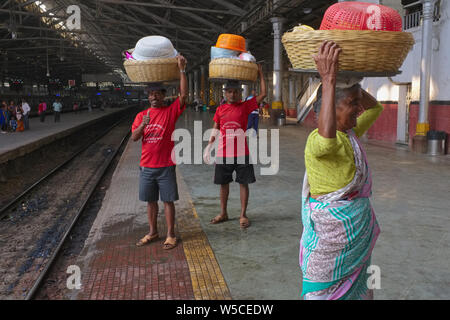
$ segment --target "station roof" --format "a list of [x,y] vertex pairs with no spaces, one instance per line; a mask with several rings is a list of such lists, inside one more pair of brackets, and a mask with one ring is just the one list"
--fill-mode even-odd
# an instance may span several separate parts
[[[66,79],[86,73],[109,73],[114,72],[124,77],[122,52],[133,47],[140,38],[150,35],[161,35],[169,38],[179,52],[187,57],[190,69],[209,62],[210,47],[214,45],[220,33],[231,33],[240,34],[249,40],[249,49],[256,58],[271,68],[273,51],[273,41],[271,17],[285,17],[285,31],[300,23],[317,28],[327,7],[338,1],[324,0],[155,0],[151,1],[137,0],[1,0],[0,5],[0,80],[10,78],[19,78],[38,83],[45,82],[48,70],[51,76]],[[72,5],[77,5],[81,10],[81,30],[69,30],[66,26],[66,21],[74,13],[66,10]]]

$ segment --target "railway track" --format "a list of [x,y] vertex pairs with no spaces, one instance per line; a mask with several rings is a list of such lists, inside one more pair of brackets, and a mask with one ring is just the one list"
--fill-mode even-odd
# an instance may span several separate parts
[[91,142],[75,154],[67,161],[57,167],[38,181],[1,209],[0,214],[0,249],[2,253],[2,258],[0,262],[0,299],[33,299],[48,271],[96,188],[123,144],[127,141],[130,133],[131,117],[114,124],[109,128],[96,140]]

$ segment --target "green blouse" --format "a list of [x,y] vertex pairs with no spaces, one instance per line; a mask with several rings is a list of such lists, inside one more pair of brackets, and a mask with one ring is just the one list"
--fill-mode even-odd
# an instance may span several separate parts
[[[341,189],[352,181],[356,170],[353,153],[353,149],[347,134],[340,131],[336,131],[336,138],[325,138],[320,135],[317,129],[310,133],[306,144],[305,153],[305,165],[310,186],[310,193],[313,195],[323,195]],[[375,107],[368,109],[357,118],[357,126],[353,129],[358,137],[361,137],[373,124],[383,111],[383,107],[379,102]]]

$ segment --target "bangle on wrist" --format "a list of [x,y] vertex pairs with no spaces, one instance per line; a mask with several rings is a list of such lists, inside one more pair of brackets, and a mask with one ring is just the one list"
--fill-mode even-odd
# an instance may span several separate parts
[[186,73],[185,69],[181,70],[180,68],[180,73]]

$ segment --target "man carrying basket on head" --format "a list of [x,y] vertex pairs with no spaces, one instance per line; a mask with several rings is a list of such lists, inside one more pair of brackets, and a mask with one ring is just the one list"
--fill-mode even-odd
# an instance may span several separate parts
[[183,56],[177,55],[180,74],[180,95],[169,107],[164,104],[166,90],[161,84],[150,84],[147,89],[150,108],[139,113],[136,117],[132,127],[132,141],[142,140],[142,152],[140,164],[139,199],[147,203],[147,210],[150,232],[135,244],[141,246],[159,238],[157,228],[158,198],[164,202],[164,208],[167,226],[167,236],[162,249],[168,250],[175,248],[177,244],[174,227],[175,223],[175,210],[174,201],[179,200],[176,177],[175,164],[172,157],[174,150],[174,143],[171,138],[177,120],[185,110],[188,91],[185,69],[187,61]]
[[233,172],[236,171],[236,180],[240,185],[241,208],[240,221],[241,228],[248,228],[250,223],[246,213],[249,195],[249,189],[248,184],[256,182],[253,165],[250,162],[249,151],[245,134],[247,127],[249,115],[255,110],[258,110],[259,104],[266,96],[266,87],[261,65],[258,65],[261,91],[259,95],[252,98],[244,102],[240,101],[241,91],[241,87],[238,81],[228,81],[225,88],[225,95],[226,103],[218,107],[215,113],[213,131],[204,155],[204,159],[206,163],[210,163],[210,152],[217,135],[219,135],[219,144],[216,159],[214,183],[220,185],[221,213],[211,220],[212,224],[220,223],[228,220],[227,204],[229,193],[229,183],[233,181]]

